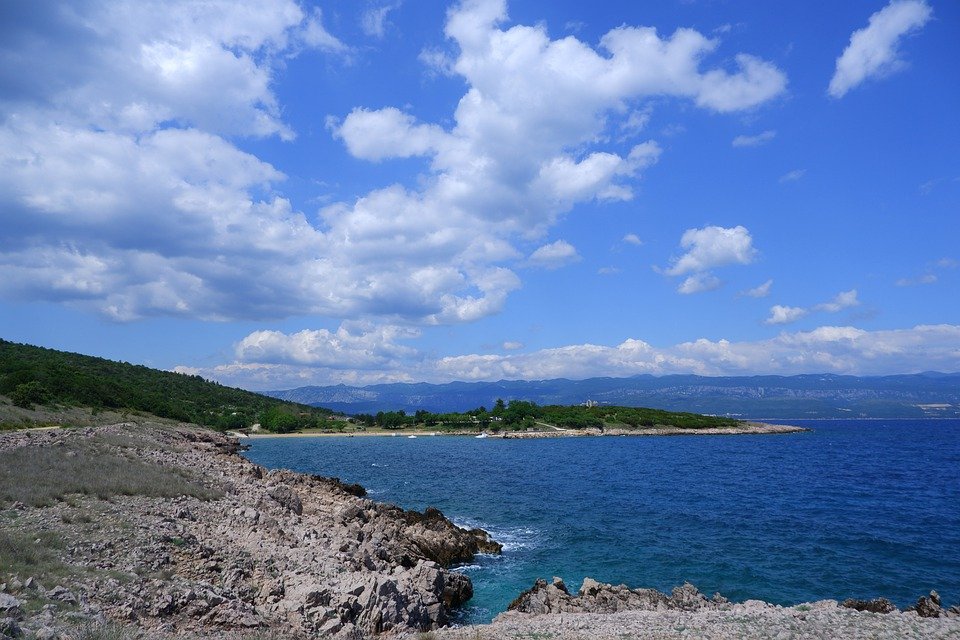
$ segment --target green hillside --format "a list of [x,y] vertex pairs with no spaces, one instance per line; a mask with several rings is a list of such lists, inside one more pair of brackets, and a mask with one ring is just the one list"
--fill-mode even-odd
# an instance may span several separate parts
[[62,406],[143,412],[162,417],[224,429],[242,428],[258,422],[267,430],[285,432],[322,425],[330,414],[330,410],[293,403],[207,381],[200,377],[162,371],[142,366],[0,340],[0,395],[7,395],[13,404],[27,409],[37,405],[52,407]]

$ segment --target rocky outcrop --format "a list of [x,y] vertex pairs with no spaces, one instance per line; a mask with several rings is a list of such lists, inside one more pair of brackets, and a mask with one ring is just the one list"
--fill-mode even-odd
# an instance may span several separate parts
[[703,609],[714,609],[728,602],[717,593],[712,599],[708,599],[689,583],[676,588],[668,595],[654,589],[631,589],[625,586],[600,583],[590,578],[585,579],[577,595],[571,595],[561,579],[555,576],[550,584],[539,578],[532,588],[524,592],[508,606],[508,611],[537,615],[556,613],[612,613],[624,611],[661,611],[668,610],[695,611]]
[[629,638],[731,640],[786,638],[878,638],[922,640],[960,637],[960,608],[944,609],[936,592],[924,597],[911,610],[900,611],[886,599],[837,601],[825,600],[784,607],[757,600],[733,604],[718,594],[709,599],[688,583],[676,588],[669,594],[650,589],[631,589],[625,586],[605,584],[586,578],[577,594],[571,593],[561,579],[555,578],[550,582],[540,579],[488,625],[443,629],[435,633],[437,640],[495,640],[520,637],[548,637],[560,640],[619,640]]
[[883,614],[895,612],[899,610],[893,603],[885,598],[878,598],[871,600],[851,599],[847,599],[842,602],[840,606],[863,612],[879,613]]
[[[219,634],[262,632],[289,637],[331,635],[351,637],[395,631],[435,629],[449,622],[453,611],[473,595],[470,579],[449,567],[472,559],[476,553],[499,553],[501,547],[483,531],[458,528],[434,508],[419,513],[368,500],[362,487],[332,479],[280,470],[268,471],[239,456],[236,442],[219,434],[186,426],[166,427],[125,424],[95,429],[2,435],[0,450],[25,446],[69,447],[71,439],[89,439],[98,451],[117,450],[188,476],[221,496],[213,499],[113,496],[109,500],[80,496],[44,508],[22,508],[16,526],[29,531],[55,531],[64,543],[58,562],[80,568],[70,582],[46,589],[30,576],[18,576],[0,589],[0,614],[7,634],[37,635],[38,630],[66,625],[66,617],[134,624],[155,634],[171,630]],[[44,605],[42,615],[24,616],[23,600]]]
[[915,605],[909,608],[909,610],[915,611],[919,617],[938,618],[949,613],[942,608],[942,604],[938,591],[932,590],[928,596],[920,597]]

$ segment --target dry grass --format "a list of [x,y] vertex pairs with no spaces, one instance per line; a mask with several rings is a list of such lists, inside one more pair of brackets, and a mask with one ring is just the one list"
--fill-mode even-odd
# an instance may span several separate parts
[[[84,441],[79,440],[54,446],[38,447],[27,446],[0,452],[0,505],[17,501],[33,506],[46,506],[62,500],[70,494],[83,494],[105,499],[120,495],[140,495],[154,497],[173,497],[185,495],[206,499],[219,497],[219,492],[205,487],[184,470],[164,467],[138,459],[135,450],[118,450],[111,444],[120,444],[94,439]],[[131,438],[123,443],[129,447],[135,447],[135,439]]]

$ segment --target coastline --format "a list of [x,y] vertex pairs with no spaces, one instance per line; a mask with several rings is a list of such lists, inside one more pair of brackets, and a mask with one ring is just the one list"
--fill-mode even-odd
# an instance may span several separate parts
[[66,565],[84,569],[74,574],[0,576],[0,623],[17,626],[28,637],[74,637],[77,623],[124,633],[113,636],[174,640],[210,637],[250,640],[266,637],[314,638],[319,637],[367,638],[378,635],[445,640],[492,640],[539,637],[560,640],[643,638],[960,638],[960,609],[943,607],[934,593],[921,599],[912,611],[889,609],[879,601],[844,603],[827,600],[784,607],[754,600],[733,604],[718,596],[708,599],[688,584],[668,594],[586,581],[578,594],[571,594],[562,583],[540,581],[490,624],[450,627],[453,611],[473,594],[469,578],[447,567],[498,547],[483,531],[459,529],[436,510],[418,513],[366,499],[363,488],[336,480],[281,470],[268,470],[238,455],[243,442],[191,425],[126,424],[94,428],[0,433],[0,457],[14,451],[23,460],[23,447],[54,452],[58,460],[75,460],[92,451],[144,461],[197,484],[204,492],[197,495],[74,495],[44,506],[4,505],[0,535],[58,536],[62,543],[49,549]]
[[398,631],[427,631],[448,624],[454,611],[474,593],[470,578],[449,568],[472,560],[477,553],[499,554],[501,546],[480,529],[460,529],[435,509],[416,512],[368,499],[364,488],[335,479],[261,467],[240,455],[242,446],[237,440],[198,426],[123,423],[98,427],[5,432],[0,435],[0,637],[74,638],[81,626],[102,630],[102,634],[82,637],[221,638],[244,640],[267,637],[301,638],[334,635],[353,638]]
[[[735,427],[715,427],[694,429],[670,427],[612,428],[601,431],[593,428],[580,430],[553,428],[549,430],[530,431],[484,432],[487,438],[506,439],[560,438],[579,437],[673,436],[720,435],[754,435],[800,433],[813,431],[807,427],[760,422],[746,421]],[[286,433],[282,434],[262,433],[242,434],[235,432],[227,432],[230,436],[238,437],[241,441],[249,439],[336,437],[435,437],[446,436],[477,437],[481,432],[474,431],[381,430],[350,432],[327,432],[321,431]]]

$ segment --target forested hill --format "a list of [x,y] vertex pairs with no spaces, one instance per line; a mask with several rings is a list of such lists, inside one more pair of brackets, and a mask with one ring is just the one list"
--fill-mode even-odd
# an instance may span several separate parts
[[239,428],[258,422],[271,431],[287,431],[316,425],[332,413],[329,409],[312,407],[222,385],[201,378],[78,354],[0,340],[0,395],[8,396],[12,403],[22,407],[63,405],[107,409],[140,411],[162,417],[224,429]]
[[492,406],[496,399],[520,399],[544,405],[575,405],[591,400],[601,405],[643,407],[745,418],[960,418],[960,374],[931,373],[867,377],[826,374],[786,376],[712,377],[691,375],[639,376],[624,378],[557,379],[536,381],[458,382],[445,384],[403,383],[352,387],[341,385],[265,392],[277,397],[309,404],[315,403],[348,413],[371,413],[401,409],[411,413],[418,410],[439,412],[462,411],[479,406]]

